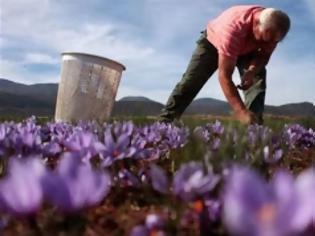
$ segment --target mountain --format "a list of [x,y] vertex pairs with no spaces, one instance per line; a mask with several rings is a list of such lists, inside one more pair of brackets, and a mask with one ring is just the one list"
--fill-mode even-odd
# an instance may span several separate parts
[[20,83],[13,82],[9,80],[4,79],[0,79],[0,114],[5,116],[10,115],[22,116],[24,117],[32,115],[43,116],[50,116],[54,114],[54,110],[55,108],[58,84],[41,84],[27,85]]
[[20,83],[13,82],[9,80],[4,79],[0,79],[0,92],[1,92],[18,95],[22,95],[29,96],[35,98],[48,101],[51,102],[52,100],[56,100],[56,97],[58,88],[58,84],[54,83],[36,84],[31,85],[27,85]]
[[[193,101],[190,106],[186,109],[185,114],[206,114],[225,115],[229,115],[232,111],[229,104],[227,102],[215,99],[209,98],[201,98]],[[300,103],[292,103],[278,106],[266,105],[265,108],[265,113],[267,114],[285,116],[304,116],[306,117],[311,116],[315,117],[315,107],[313,103],[307,102],[302,102]]]
[[136,97],[128,96],[130,97],[125,97],[115,102],[115,104],[112,112],[113,116],[122,116],[127,115],[131,116],[152,115],[158,115],[163,107],[163,104],[157,102],[144,97]]
[[228,103],[227,102],[211,98],[201,98],[199,99],[195,99],[188,107],[185,112],[185,114],[206,114],[225,115],[229,115],[231,111],[231,109]]
[[[30,93],[38,93],[49,92],[49,94],[52,94],[55,89],[58,88],[58,84],[54,83],[40,83],[36,84],[28,85],[21,83],[14,82],[6,79],[0,78],[0,89],[3,90],[14,92],[21,94]],[[43,91],[37,91],[38,88],[48,88],[47,90]]]
[[315,105],[309,102],[303,102],[301,103],[295,103],[287,104],[279,106],[273,106],[267,105],[265,108],[265,112],[271,114],[276,115],[295,116],[315,116]]
[[150,102],[150,101],[154,102],[154,101],[149,99],[145,97],[139,96],[126,96],[128,97],[124,97],[119,100],[121,102],[129,102],[127,101],[136,102]]
[[[55,108],[58,86],[58,84],[52,83],[27,85],[10,81],[5,79],[0,79],[0,115],[14,115],[26,117],[31,115],[42,116],[54,116]],[[127,96],[115,102],[112,114],[114,116],[127,116],[158,115],[161,111],[164,105],[160,103],[141,96]],[[184,114],[190,115],[197,114],[229,115],[231,111],[229,104],[227,102],[211,98],[200,98],[194,100],[186,110]],[[266,105],[265,113],[274,115],[295,116],[315,117],[315,105],[306,101],[301,103],[295,103],[278,106],[274,106]]]

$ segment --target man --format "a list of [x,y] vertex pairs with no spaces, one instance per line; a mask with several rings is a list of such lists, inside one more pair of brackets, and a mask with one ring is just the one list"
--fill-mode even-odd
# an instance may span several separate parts
[[[165,107],[160,116],[161,121],[166,122],[170,122],[175,119],[179,119],[181,115],[213,73],[218,69],[219,81],[224,94],[234,112],[236,118],[243,123],[247,124],[256,122],[262,125],[264,107],[266,84],[266,66],[272,53],[276,46],[286,35],[290,27],[290,19],[284,12],[271,8],[266,8],[254,5],[232,6],[215,19],[209,22],[205,31],[197,42],[197,46],[186,71],[183,75],[182,79],[176,86],[170,96]],[[241,78],[241,84],[236,87],[232,80],[232,75],[235,67],[238,68]],[[245,101],[243,102],[238,92],[237,88],[241,89],[244,93]]]

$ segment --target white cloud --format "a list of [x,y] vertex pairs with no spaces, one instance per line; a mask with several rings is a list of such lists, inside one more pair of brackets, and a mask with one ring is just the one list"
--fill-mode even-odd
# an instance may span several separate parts
[[14,0],[6,1],[1,1],[2,15],[2,19],[3,33],[10,36],[17,35],[24,36],[29,35],[33,32],[39,32],[41,28],[38,28],[41,24],[44,28],[45,24],[47,27],[47,16],[51,16],[51,12],[50,5],[51,5],[50,0],[24,0],[22,1],[18,0]]
[[29,71],[23,62],[19,62],[1,59],[0,70],[0,78],[10,79],[11,80],[16,82],[28,84],[41,83],[55,82],[59,80],[58,78],[59,76],[58,72],[48,72],[34,73],[31,71]]
[[[71,28],[66,28],[63,26],[56,27],[32,31],[29,31],[27,36],[29,40],[36,44],[40,47],[48,50],[55,54],[55,55],[65,51],[76,51],[90,53],[112,58],[117,60],[130,59],[137,59],[146,57],[153,53],[155,49],[134,43],[131,38],[121,39],[113,33],[115,26],[108,24],[84,24],[77,28],[79,29]],[[19,33],[11,32],[16,37],[22,38],[26,36],[20,34],[20,30]],[[37,29],[42,26],[38,26]]]
[[57,64],[60,62],[55,58],[50,55],[41,53],[31,52],[33,53],[27,53],[24,58],[23,63],[24,64],[53,64],[51,65]]
[[[2,13],[1,50],[18,48],[19,58],[14,61],[13,56],[8,58],[2,53],[0,72],[1,76],[15,81],[28,83],[59,82],[59,75],[60,53],[66,51],[76,51],[94,54],[117,60],[125,65],[128,69],[124,72],[118,93],[118,97],[127,95],[132,96],[142,95],[161,102],[165,103],[174,86],[180,79],[189,61],[198,32],[204,27],[209,19],[218,14],[226,2],[202,0],[195,1],[187,0],[144,0],[139,11],[121,12],[112,5],[110,10],[117,11],[117,15],[109,13],[106,6],[110,1],[99,1],[104,7],[104,13],[96,19],[90,7],[96,0],[85,3],[86,8],[73,7],[78,2],[73,0],[64,1],[60,0],[0,0]],[[288,56],[285,52],[275,58],[269,67],[267,99],[267,103],[277,104],[314,99],[311,87],[315,87],[313,76],[314,67],[309,58],[302,58],[298,61],[289,61]],[[225,100],[216,75],[214,75],[196,97],[212,97]],[[30,70],[28,66],[34,64],[54,65],[55,70],[50,72],[35,72]],[[303,0],[308,4],[310,12],[315,16],[314,0]],[[135,19],[140,21],[144,24],[139,26],[131,20]],[[124,4],[134,6],[126,0]],[[82,16],[89,15],[88,21]],[[119,19],[121,15],[125,16],[124,20]],[[279,87],[281,87],[281,96],[279,96]],[[191,48],[184,46],[190,44]],[[300,88],[297,92],[296,85]],[[131,15],[135,12],[139,15]]]
[[145,58],[155,52],[153,48],[138,45],[131,40],[130,41],[121,39],[112,32],[115,26],[106,24],[99,25],[95,24],[84,24],[78,29],[56,29],[52,35],[42,34],[37,36],[37,40],[60,53],[66,51],[77,51],[99,55],[111,58],[116,60],[131,59],[138,59]]
[[307,8],[312,15],[314,23],[315,21],[315,1],[313,0],[304,0],[304,1],[306,4]]
[[[62,12],[62,2],[55,2],[48,0],[43,1],[39,0],[26,0],[21,2],[16,0],[4,1],[3,8],[3,29],[4,35],[17,38],[21,41],[27,40],[37,47],[44,48],[56,54],[65,51],[78,51],[106,56],[115,59],[136,59],[148,56],[154,52],[153,48],[135,42],[135,39],[131,37],[127,38],[121,38],[113,32],[118,27],[106,22],[102,24],[98,23],[88,23],[74,22],[70,24],[58,18],[59,15],[70,14],[70,12]],[[58,3],[61,5],[55,5]]]
[[204,29],[209,19],[215,15],[221,8],[221,3],[219,2],[212,3],[207,0],[199,0],[198,2],[189,0],[170,0],[166,1],[160,0],[153,0],[149,1],[144,1],[144,8],[146,20],[150,23],[152,38],[156,45],[166,46],[173,42],[180,44],[189,37],[191,37],[192,33],[197,36],[198,32]]
[[314,93],[315,83],[314,77],[315,61],[310,58],[302,58],[294,60],[285,57],[277,58],[277,57],[272,60],[268,69],[267,92],[267,103],[280,105],[286,103],[290,103],[308,101],[314,103],[315,99]]

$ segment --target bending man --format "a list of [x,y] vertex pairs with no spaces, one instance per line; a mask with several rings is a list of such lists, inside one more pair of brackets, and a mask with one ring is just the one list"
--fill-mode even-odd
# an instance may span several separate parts
[[[284,12],[271,8],[265,8],[260,6],[248,5],[231,7],[225,11],[215,19],[209,22],[205,31],[203,31],[186,71],[181,80],[176,86],[170,96],[165,107],[160,116],[161,121],[166,122],[170,122],[179,118],[212,74],[218,69],[219,81],[224,94],[238,120],[245,124],[256,122],[261,124],[263,121],[263,115],[265,99],[266,81],[266,66],[272,53],[277,45],[286,35],[290,27],[290,19]],[[232,75],[236,66],[238,68],[241,78],[241,85],[235,86],[232,80]],[[243,102],[237,89],[238,88],[244,91],[245,102]]]

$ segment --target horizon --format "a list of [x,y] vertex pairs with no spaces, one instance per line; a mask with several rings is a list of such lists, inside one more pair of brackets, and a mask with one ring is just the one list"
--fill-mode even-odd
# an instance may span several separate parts
[[[61,53],[68,51],[83,52],[109,58],[125,65],[127,69],[123,73],[116,99],[141,94],[150,99],[165,104],[169,95],[185,70],[195,46],[200,31],[204,29],[208,21],[215,17],[228,7],[238,4],[260,4],[267,7],[274,7],[287,12],[291,19],[292,23],[291,29],[284,41],[279,44],[272,57],[268,66],[266,104],[277,106],[285,104],[308,102],[314,104],[315,100],[314,93],[315,82],[313,69],[315,65],[315,48],[312,41],[315,37],[315,1],[309,0],[303,0],[296,2],[285,0],[280,2],[247,0],[241,1],[228,0],[224,1],[198,0],[194,2],[187,0],[138,0],[131,2],[119,0],[112,4],[109,0],[92,0],[88,2],[81,0],[69,0],[65,2],[58,0],[25,0],[21,3],[17,0],[2,1],[0,45],[1,53],[0,64],[0,76],[19,83],[29,84],[38,83],[60,83]],[[215,73],[195,98],[211,98],[226,101]],[[234,72],[233,79],[235,85],[239,83],[238,73]]]
[[[118,99],[116,96],[115,102],[120,101],[123,99],[128,98],[133,98],[131,97],[138,98],[143,98],[148,99],[154,102],[161,103],[159,104],[165,105],[165,103],[162,103],[158,101],[145,96],[137,95],[127,95]],[[0,78],[0,80],[5,80],[11,82],[20,84],[29,86],[41,84],[51,84],[58,85],[58,83],[40,83],[26,84],[18,82],[3,78]],[[291,103],[279,104],[281,105],[264,104],[267,106],[279,106],[295,104],[305,103],[309,103],[315,106],[315,103],[313,103],[310,101],[300,101],[302,102]],[[225,100],[223,100],[211,97],[196,97],[193,101],[204,99],[210,99],[222,102],[229,103]]]

